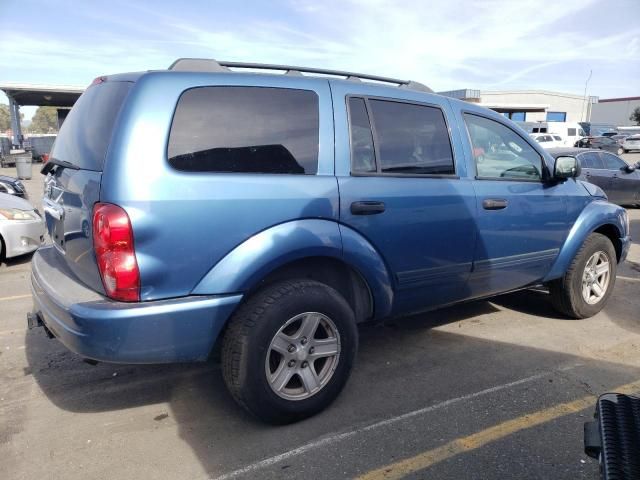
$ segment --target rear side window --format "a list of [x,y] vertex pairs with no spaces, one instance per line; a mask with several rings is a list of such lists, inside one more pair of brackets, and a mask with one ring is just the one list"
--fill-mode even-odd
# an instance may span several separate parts
[[603,169],[604,167],[602,161],[600,157],[597,153],[593,152],[588,152],[580,155],[579,158],[582,167],[587,168]]
[[59,132],[51,152],[52,158],[69,162],[82,169],[98,171],[102,170],[107,150],[113,131],[117,116],[126,96],[133,84],[129,82],[106,81],[89,87],[80,97],[67,116]]
[[372,133],[365,103],[363,98],[349,98],[350,132],[352,163],[352,168],[355,173],[366,173],[377,172],[374,147]]
[[319,125],[318,97],[314,92],[306,90],[258,87],[200,87],[183,92],[178,103],[171,128],[168,150],[169,163],[176,169],[189,171],[290,174],[316,174],[318,161]]
[[391,101],[370,99],[369,104],[375,132],[381,173],[435,174],[455,174],[452,150],[447,128],[443,114],[440,108]]

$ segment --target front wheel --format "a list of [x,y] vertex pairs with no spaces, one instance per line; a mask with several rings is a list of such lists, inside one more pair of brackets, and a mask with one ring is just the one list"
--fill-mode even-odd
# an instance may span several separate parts
[[617,262],[616,252],[609,238],[601,234],[592,233],[585,241],[562,278],[552,281],[549,286],[552,302],[555,309],[570,317],[578,319],[590,317],[598,313],[605,305],[612,292],[616,278]]
[[357,331],[353,311],[343,297],[331,287],[318,282],[307,280],[277,282],[253,295],[234,315],[224,336],[222,354],[223,376],[229,391],[239,404],[260,419],[272,423],[289,423],[311,416],[325,408],[337,397],[348,379],[357,349]]

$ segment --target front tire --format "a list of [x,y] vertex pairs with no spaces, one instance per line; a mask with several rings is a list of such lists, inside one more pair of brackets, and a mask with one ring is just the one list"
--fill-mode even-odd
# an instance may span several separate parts
[[615,250],[610,240],[604,235],[597,233],[592,233],[585,241],[573,260],[563,277],[550,283],[549,287],[553,306],[559,312],[576,319],[588,318],[598,313],[605,305],[613,290],[615,282],[617,267],[617,259]]
[[224,380],[234,399],[248,411],[263,421],[280,424],[294,422],[313,415],[327,407],[340,393],[350,374],[357,348],[357,332],[354,314],[347,302],[336,290],[319,282],[307,280],[293,280],[275,283],[255,293],[233,316],[223,339],[222,362]]

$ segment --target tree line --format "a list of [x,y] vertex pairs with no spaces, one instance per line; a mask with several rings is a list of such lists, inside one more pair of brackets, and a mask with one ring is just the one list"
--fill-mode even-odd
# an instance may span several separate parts
[[[37,109],[29,125],[22,125],[23,133],[56,133],[58,129],[57,118],[57,111],[56,107],[42,106]],[[0,133],[3,133],[11,128],[10,114],[8,105],[0,104]],[[21,113],[21,124],[24,116]]]

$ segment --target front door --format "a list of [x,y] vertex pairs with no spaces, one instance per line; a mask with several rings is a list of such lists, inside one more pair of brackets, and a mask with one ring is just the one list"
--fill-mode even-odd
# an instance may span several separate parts
[[569,226],[566,195],[562,192],[566,187],[562,184],[551,185],[542,182],[543,159],[527,140],[509,126],[493,119],[476,114],[466,113],[464,117],[472,147],[470,154],[474,157],[476,172],[475,188],[477,197],[478,224],[479,234],[475,249],[474,265],[469,284],[475,296],[483,296],[519,288],[539,281],[548,273],[566,237]]
[[[341,84],[332,85],[336,118],[336,145],[347,145],[344,149],[336,147],[336,161],[340,195],[340,221],[369,240],[380,253],[394,276],[394,312],[410,312],[456,301],[468,296],[466,284],[472,263],[476,232],[474,220],[475,196],[470,181],[459,178],[456,168],[456,156],[461,155],[459,141],[455,149],[445,119],[450,117],[448,102],[435,96],[426,103],[382,99],[354,93],[355,86],[347,91]],[[343,173],[339,172],[339,164],[351,166]],[[341,134],[351,138],[340,139]]]

